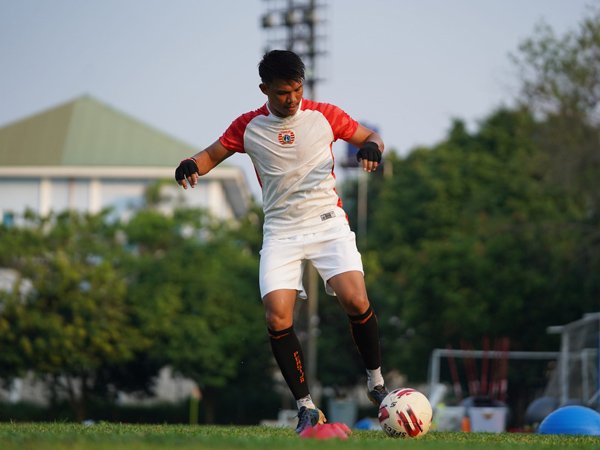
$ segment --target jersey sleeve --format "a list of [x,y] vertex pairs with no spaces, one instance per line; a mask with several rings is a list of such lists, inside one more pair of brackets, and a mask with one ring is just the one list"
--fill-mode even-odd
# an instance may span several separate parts
[[246,128],[252,119],[259,115],[268,115],[268,110],[265,104],[264,106],[256,110],[241,115],[232,122],[219,139],[220,142],[227,150],[235,152],[245,153],[244,142],[244,136]]
[[240,116],[232,122],[219,139],[220,143],[228,150],[231,151],[245,153],[244,144],[244,133],[249,120],[245,120],[244,115]]
[[342,109],[334,105],[326,103],[319,103],[317,108],[327,119],[332,129],[334,136],[334,140],[340,139],[347,140],[351,138],[358,128],[359,123]]

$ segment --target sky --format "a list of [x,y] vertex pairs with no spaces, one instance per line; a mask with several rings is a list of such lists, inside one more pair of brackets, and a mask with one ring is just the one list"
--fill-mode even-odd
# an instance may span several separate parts
[[[259,89],[257,66],[267,43],[268,34],[260,28],[260,18],[267,10],[268,0],[0,0],[0,127],[33,114],[87,94],[189,144],[191,148],[202,149],[217,139],[236,116],[263,105],[265,98]],[[512,104],[518,95],[518,72],[509,57],[543,20],[559,35],[576,28],[592,4],[597,6],[599,0],[321,0],[322,42],[327,53],[319,62],[320,81],[316,90],[316,99],[338,105],[356,119],[379,130],[388,148],[405,155],[419,145],[429,146],[443,140],[454,118],[463,119],[472,129],[496,108]],[[254,195],[260,190],[248,157],[236,154],[227,161],[243,168]],[[336,142],[334,149],[339,163],[345,153],[345,144]]]

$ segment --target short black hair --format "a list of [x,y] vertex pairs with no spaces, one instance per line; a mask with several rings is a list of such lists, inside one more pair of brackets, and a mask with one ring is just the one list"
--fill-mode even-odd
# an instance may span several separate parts
[[305,65],[299,56],[294,52],[286,50],[272,50],[264,54],[264,55],[258,66],[261,80],[265,83],[269,83],[275,80],[275,79],[301,81],[305,79]]

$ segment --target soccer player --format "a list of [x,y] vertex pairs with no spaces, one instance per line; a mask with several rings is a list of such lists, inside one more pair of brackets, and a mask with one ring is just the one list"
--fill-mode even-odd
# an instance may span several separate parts
[[337,106],[303,99],[304,65],[301,59],[292,51],[274,50],[264,55],[259,65],[260,89],[268,99],[262,107],[239,116],[214,143],[193,156],[182,161],[175,171],[175,178],[183,188],[194,187],[200,177],[234,154],[247,153],[252,161],[261,185],[264,211],[263,244],[260,254],[259,283],[273,355],[297,403],[299,411],[296,433],[327,420],[312,401],[305,375],[302,349],[293,327],[294,307],[297,297],[306,298],[302,278],[305,261],[311,261],[323,280],[328,294],[335,295],[349,319],[352,336],[366,368],[368,396],[378,406],[387,394],[382,375],[377,318],[369,302],[365,285],[361,257],[340,200],[336,191],[332,143],[340,138],[358,147],[357,158],[365,172],[374,172],[381,161],[384,144],[379,134],[360,124]]

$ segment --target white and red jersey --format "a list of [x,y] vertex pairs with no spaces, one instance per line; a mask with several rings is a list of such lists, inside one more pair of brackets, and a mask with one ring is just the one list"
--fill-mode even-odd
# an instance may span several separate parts
[[252,160],[262,189],[263,207],[265,215],[264,238],[281,237],[317,232],[348,220],[335,187],[334,160],[332,145],[337,139],[349,140],[359,126],[357,122],[337,106],[303,99],[298,111],[292,116],[282,118],[271,113],[267,103],[257,110],[238,116],[220,138],[220,142],[227,150],[247,153]]

